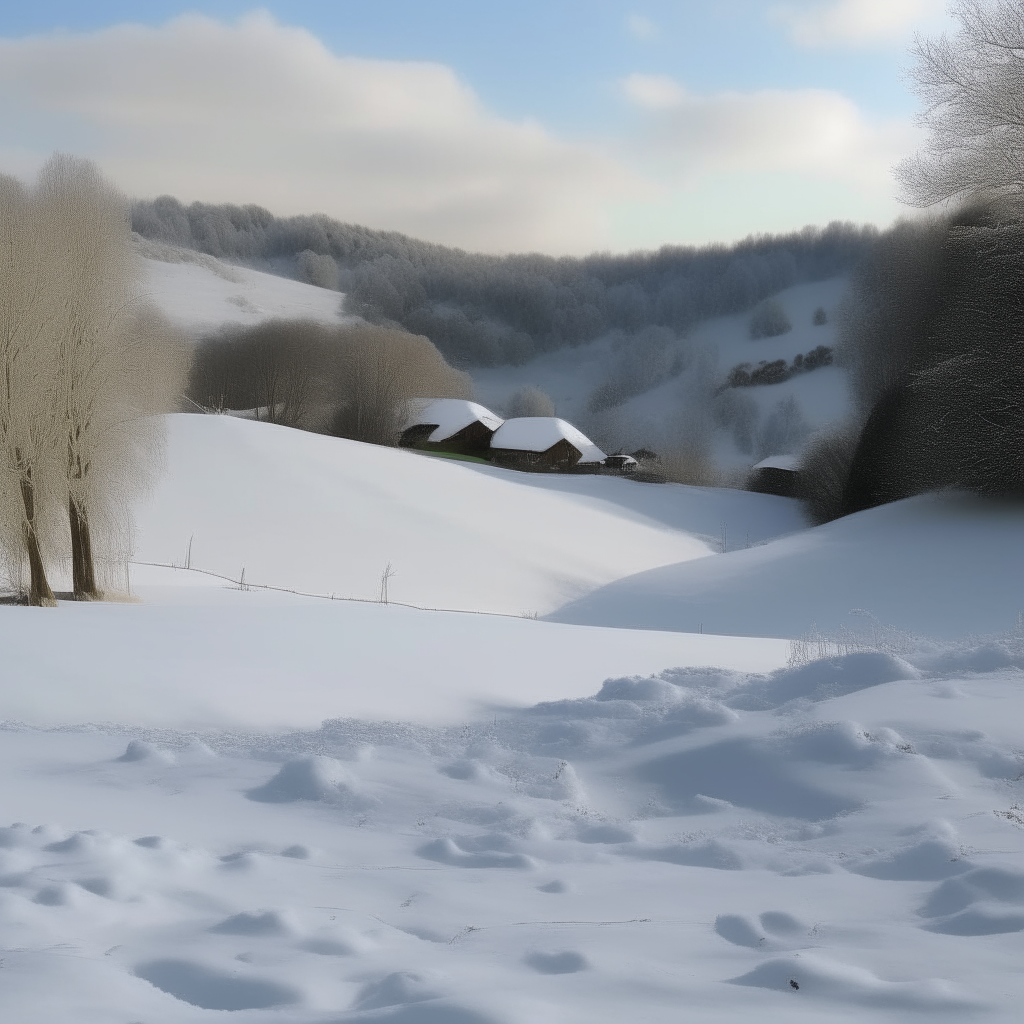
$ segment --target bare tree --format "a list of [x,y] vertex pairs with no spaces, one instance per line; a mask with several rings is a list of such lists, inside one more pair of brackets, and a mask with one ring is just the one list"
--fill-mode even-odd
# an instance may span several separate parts
[[102,525],[100,543],[110,547],[121,496],[146,478],[152,457],[151,444],[156,438],[155,422],[145,418],[175,407],[183,382],[184,344],[142,299],[130,230],[128,201],[89,162],[58,153],[42,168],[35,195],[34,225],[43,246],[42,271],[47,284],[48,309],[47,327],[39,342],[52,364],[52,374],[39,401],[49,403],[49,427],[53,435],[54,478],[60,479],[70,527],[73,585],[77,599],[94,599],[100,596],[96,573],[96,526]]
[[7,177],[0,179],[0,307],[0,435],[2,466],[2,496],[6,546],[14,549],[16,562],[27,556],[30,572],[29,600],[32,605],[54,604],[52,591],[47,580],[40,545],[40,517],[44,507],[46,456],[50,443],[47,420],[37,401],[40,381],[46,377],[48,367],[41,364],[38,340],[45,327],[45,284],[30,223],[28,197],[17,182]]
[[401,331],[367,325],[361,325],[340,331],[336,370],[338,410],[330,431],[338,436],[385,445],[396,445],[404,424],[409,402],[418,398],[468,398],[471,392],[471,381],[467,375],[450,367],[435,346],[426,338]]
[[954,37],[918,38],[912,52],[917,61],[911,73],[915,89],[926,105],[920,119],[931,134],[924,149],[898,166],[896,174],[902,184],[904,201],[921,208],[951,200],[1024,195],[1024,2],[1020,0],[957,0],[951,10],[960,27]]
[[195,355],[188,392],[191,399],[205,408],[216,409],[252,410],[257,419],[288,426],[310,429],[319,428],[329,417],[324,410],[331,403],[333,356],[338,346],[335,328],[312,321],[273,319],[251,327],[230,327],[200,343]]
[[0,512],[7,546],[27,558],[30,573],[29,604],[37,606],[56,604],[48,581],[40,541],[41,523],[48,495],[50,461],[48,457],[53,448],[54,434],[45,391],[53,370],[49,348],[43,342],[49,325],[50,305],[42,250],[33,220],[32,197],[15,179],[0,175],[0,375]]

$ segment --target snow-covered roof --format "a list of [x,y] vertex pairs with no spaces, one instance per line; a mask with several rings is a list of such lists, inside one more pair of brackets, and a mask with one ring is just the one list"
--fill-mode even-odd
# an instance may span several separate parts
[[480,421],[491,430],[495,430],[501,426],[503,420],[485,407],[470,401],[457,399],[418,400],[414,405],[414,412],[405,427],[420,424],[439,424],[427,439],[431,442],[438,442],[451,437],[475,421]]
[[792,471],[797,471],[799,467],[799,460],[797,456],[791,455],[773,455],[762,460],[753,467],[754,470],[765,469],[778,469]]
[[564,420],[553,417],[524,417],[506,420],[491,437],[491,448],[499,449],[539,452],[546,451],[560,440],[567,440],[581,452],[581,463],[602,462],[606,455],[579,430]]

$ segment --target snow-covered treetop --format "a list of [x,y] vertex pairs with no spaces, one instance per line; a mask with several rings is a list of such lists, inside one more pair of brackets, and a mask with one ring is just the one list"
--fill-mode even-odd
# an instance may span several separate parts
[[553,417],[531,417],[506,420],[491,438],[491,447],[497,449],[541,452],[546,451],[560,440],[567,440],[581,452],[580,463],[601,462],[606,458],[605,454],[579,430],[564,420]]
[[418,424],[437,424],[437,427],[427,439],[431,442],[438,442],[451,437],[475,421],[479,421],[492,430],[498,429],[503,423],[502,419],[482,405],[462,399],[433,399],[414,402],[412,413],[406,424],[406,428]]

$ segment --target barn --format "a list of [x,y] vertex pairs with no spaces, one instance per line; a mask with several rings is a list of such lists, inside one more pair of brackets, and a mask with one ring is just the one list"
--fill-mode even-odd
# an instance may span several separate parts
[[492,434],[490,446],[490,458],[495,465],[521,470],[540,472],[599,472],[607,456],[576,428],[564,420],[553,417],[525,417],[507,420]]
[[459,399],[435,399],[416,402],[399,442],[400,446],[424,450],[475,456],[486,459],[490,457],[490,444],[493,433],[504,423],[500,417],[477,403]]
[[747,490],[786,497],[797,497],[799,459],[792,455],[774,455],[761,461],[752,467],[747,483]]

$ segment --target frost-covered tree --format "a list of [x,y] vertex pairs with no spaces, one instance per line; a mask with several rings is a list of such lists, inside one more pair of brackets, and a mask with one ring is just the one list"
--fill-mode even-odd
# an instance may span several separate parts
[[911,73],[916,91],[925,104],[920,119],[930,134],[924,149],[898,166],[897,175],[903,187],[903,198],[911,205],[926,207],[949,200],[1024,195],[1024,0],[957,0],[951,10],[960,27],[953,37],[918,38],[912,52],[916,61]]
[[792,331],[792,324],[780,302],[775,299],[768,299],[759,304],[752,313],[749,325],[749,332],[751,339],[756,339],[776,337]]
[[45,272],[43,250],[33,215],[33,197],[20,183],[11,177],[0,176],[0,528],[4,547],[18,566],[27,559],[29,570],[29,604],[40,606],[56,603],[47,578],[41,542],[41,535],[47,502],[51,495],[55,426],[49,404],[49,385],[53,378],[52,348],[46,342],[52,311],[51,281]]
[[131,238],[128,201],[87,161],[57,153],[41,170],[35,194],[35,221],[43,246],[43,269],[48,285],[48,322],[41,341],[48,349],[54,372],[49,388],[51,426],[56,435],[54,458],[67,507],[70,531],[74,593],[80,600],[100,597],[95,564],[96,528],[101,529],[100,545],[113,547],[124,493],[150,476],[157,430],[152,415],[173,409],[183,388],[184,344],[143,300],[138,279],[139,269]]
[[0,410],[0,537],[16,562],[27,559],[30,573],[28,599],[34,605],[53,603],[42,540],[46,532],[56,555],[59,518],[67,524],[75,596],[82,599],[100,597],[95,555],[126,549],[126,499],[153,473],[160,424],[153,414],[175,407],[183,385],[185,344],[141,297],[127,202],[89,162],[58,154],[45,165],[33,190],[5,178],[0,189],[0,372],[3,376]]

